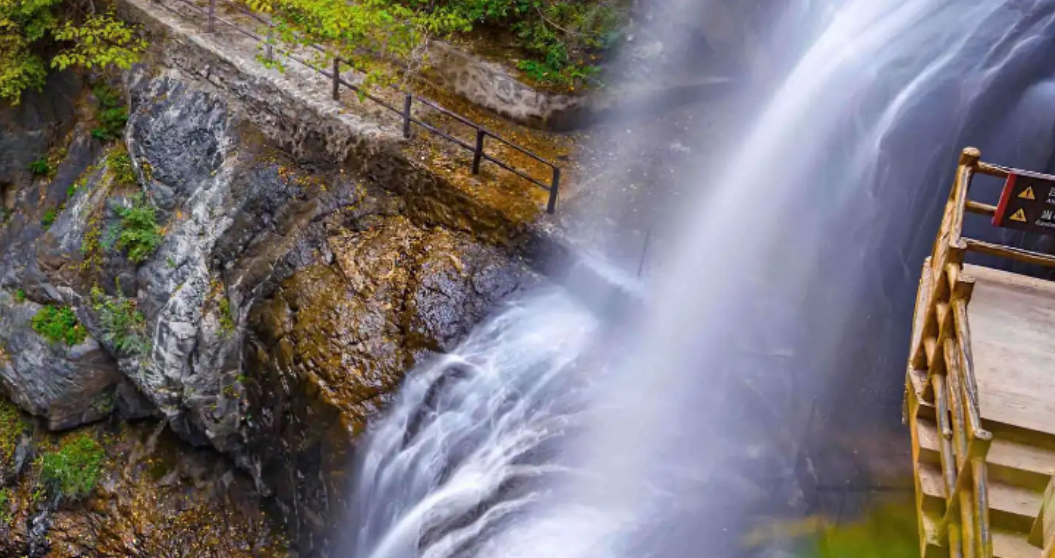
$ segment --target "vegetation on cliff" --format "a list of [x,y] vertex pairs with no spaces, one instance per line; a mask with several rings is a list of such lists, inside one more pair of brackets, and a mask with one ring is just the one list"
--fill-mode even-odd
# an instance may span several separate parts
[[114,350],[122,354],[141,354],[150,347],[145,334],[146,320],[142,314],[137,308],[136,301],[120,296],[115,298],[106,296],[99,287],[95,287],[92,291],[93,306],[98,314],[104,334],[104,339],[112,343]]
[[9,460],[13,459],[19,439],[24,429],[24,425],[17,407],[14,404],[0,398],[0,467],[3,467]]
[[129,68],[145,49],[145,42],[137,37],[133,28],[117,19],[112,12],[100,11],[101,6],[89,0],[0,0],[0,99],[17,104],[26,89],[39,89],[43,86],[48,70],[72,68],[89,69]]
[[54,343],[64,342],[67,346],[74,346],[83,342],[87,336],[87,329],[79,323],[72,310],[67,306],[46,306],[36,313],[31,321],[31,327],[39,334],[48,340]]
[[122,249],[127,249],[129,259],[135,263],[142,263],[154,253],[163,240],[163,233],[156,220],[156,209],[141,192],[132,197],[132,206],[118,208],[117,212],[121,219],[121,231],[118,238],[117,246]]
[[57,499],[75,501],[88,497],[94,489],[105,455],[103,447],[86,431],[65,439],[58,450],[44,454],[41,458],[41,468],[40,481],[50,494]]
[[[341,55],[357,64],[361,69],[369,66],[369,61],[378,57],[397,61],[410,73],[428,63],[424,58],[425,47],[431,38],[472,31],[476,27],[508,31],[512,43],[529,57],[518,66],[537,81],[560,85],[574,85],[597,71],[590,63],[595,54],[613,45],[620,38],[619,30],[626,17],[622,0],[448,0],[440,2],[420,2],[416,0],[358,0],[352,3],[341,0],[245,0],[254,9],[270,13],[279,26],[281,40],[290,44],[323,43],[340,45]],[[390,81],[400,77],[371,72],[367,82]]]

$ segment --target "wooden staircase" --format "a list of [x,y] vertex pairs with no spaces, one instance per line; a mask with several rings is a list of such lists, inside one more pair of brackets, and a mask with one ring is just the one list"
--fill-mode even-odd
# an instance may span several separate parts
[[924,265],[918,293],[906,385],[905,418],[910,428],[922,558],[1055,558],[1055,372],[1055,283],[963,262],[970,251],[1007,258],[1055,268],[1054,256],[972,240],[962,236],[964,212],[995,216],[999,208],[968,200],[968,192],[975,173],[1009,178],[1008,189],[1020,173],[1054,185],[1055,178],[982,163],[978,151],[968,147],[962,155],[941,228],[930,257]]
[[[1022,433],[996,430],[986,461],[988,466],[988,498],[993,540],[993,556],[1000,558],[1040,558],[1042,549],[1029,543],[1029,537],[1040,512],[1044,493],[1055,469],[1055,449],[1049,449],[1055,438],[1043,440],[1030,438],[1049,438],[1041,433],[1026,434],[1024,442]],[[936,527],[945,511],[945,499],[941,467],[939,443],[940,434],[934,419],[932,406],[921,406],[913,430],[913,454],[916,459],[915,467],[918,505],[923,512],[921,539],[927,543],[922,549],[923,558],[948,558],[948,547],[936,539]]]

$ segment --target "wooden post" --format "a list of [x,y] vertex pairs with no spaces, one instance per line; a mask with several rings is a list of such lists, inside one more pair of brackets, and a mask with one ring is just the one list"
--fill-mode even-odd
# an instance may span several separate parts
[[335,101],[340,101],[340,57],[335,54],[333,62],[333,73],[332,96]]
[[409,139],[411,137],[412,115],[411,116],[413,98],[410,93],[405,93],[403,112],[403,134],[405,139]]
[[215,20],[216,0],[210,0],[208,12],[208,31],[210,34],[215,32]]
[[267,39],[265,45],[265,55],[268,62],[273,62],[274,57],[273,50],[273,27],[269,26],[268,27]]
[[479,174],[481,162],[484,154],[484,144],[486,133],[482,128],[478,128],[477,131],[476,141],[472,165],[472,174],[475,175]]
[[547,214],[555,214],[558,200],[561,172],[559,167],[554,166],[547,209]]

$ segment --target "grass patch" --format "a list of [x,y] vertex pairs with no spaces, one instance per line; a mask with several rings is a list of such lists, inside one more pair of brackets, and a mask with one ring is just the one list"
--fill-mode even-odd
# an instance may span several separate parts
[[104,333],[104,339],[111,343],[117,352],[125,354],[142,354],[150,347],[145,335],[146,323],[144,316],[138,311],[135,301],[119,296],[115,298],[107,296],[97,287],[92,289],[92,297],[94,301],[94,309],[98,312]]
[[41,219],[41,224],[47,231],[57,218],[58,213],[56,208],[49,208],[45,210],[45,211]]
[[19,440],[22,434],[25,430],[25,426],[20,413],[16,406],[9,401],[0,398],[0,464],[6,463],[13,458]]
[[20,288],[15,291],[15,299],[17,303],[23,303],[26,299],[26,292]]
[[219,318],[221,331],[227,334],[232,333],[235,328],[234,318],[229,301],[226,296],[222,296],[219,305]]
[[40,482],[52,497],[62,500],[75,501],[86,498],[94,490],[105,454],[103,447],[88,433],[80,433],[65,439],[58,450],[44,454],[41,459]]
[[97,126],[91,132],[93,137],[105,141],[113,141],[121,137],[128,120],[128,114],[123,102],[117,91],[106,85],[97,85],[92,89],[98,103],[96,113]]
[[121,145],[116,151],[107,158],[107,163],[109,168],[116,183],[123,185],[133,185],[137,183],[137,178],[133,168],[131,158],[125,146]]
[[29,169],[35,176],[49,177],[53,175],[54,170],[46,157],[43,157],[29,164]]
[[163,240],[162,230],[157,224],[155,207],[140,193],[132,197],[132,207],[121,207],[116,210],[121,218],[121,229],[117,243],[118,248],[127,249],[129,259],[134,263],[141,263],[150,257],[156,250]]
[[31,320],[32,329],[49,341],[55,343],[63,342],[69,346],[75,346],[83,342],[87,336],[87,329],[79,323],[73,311],[67,306],[46,306],[37,312]]
[[10,509],[11,496],[10,489],[6,487],[0,487],[0,525],[6,525],[10,523],[13,518]]

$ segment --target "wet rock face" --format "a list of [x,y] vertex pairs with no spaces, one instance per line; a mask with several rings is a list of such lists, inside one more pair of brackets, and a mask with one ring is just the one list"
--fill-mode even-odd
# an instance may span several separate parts
[[[321,536],[340,514],[342,470],[349,465],[353,438],[394,391],[409,368],[432,353],[449,349],[498,300],[521,286],[526,275],[521,265],[500,249],[438,225],[429,216],[456,209],[421,210],[421,204],[332,168],[305,167],[271,146],[226,96],[173,70],[153,73],[140,69],[126,79],[129,119],[123,142],[106,143],[93,137],[87,124],[74,124],[53,177],[21,178],[14,215],[0,226],[0,386],[24,411],[46,418],[50,429],[65,429],[102,419],[116,410],[125,418],[162,417],[183,440],[223,452],[254,478],[256,489],[273,499],[305,557],[324,552],[327,543]],[[153,205],[161,243],[137,263],[120,240],[127,210],[141,199]],[[47,341],[29,327],[34,315],[47,305],[70,307],[88,336],[74,347]],[[122,305],[135,313],[140,325],[116,326],[112,308]],[[135,179],[121,178],[115,167],[127,151]],[[64,532],[78,530],[52,518],[40,517],[40,524]],[[44,144],[36,159],[56,146]],[[94,537],[108,537],[96,524]]]
[[[422,229],[400,216],[380,216],[363,220],[358,229],[343,229],[326,240],[332,263],[320,263],[297,272],[250,312],[249,324],[254,334],[247,355],[249,368],[262,370],[264,380],[250,389],[251,408],[263,409],[265,414],[250,424],[251,440],[259,441],[253,452],[267,479],[281,495],[279,501],[297,503],[287,510],[287,516],[302,517],[321,528],[328,513],[338,517],[343,494],[338,482],[347,462],[349,432],[360,432],[398,386],[406,370],[432,353],[452,349],[457,339],[482,317],[495,301],[510,294],[522,284],[523,271],[499,250],[477,244],[468,236],[441,229]],[[301,546],[325,547],[325,541],[311,541],[310,529],[301,529],[297,536],[306,542]],[[291,468],[308,474],[296,481],[283,473]]]
[[30,320],[43,306],[29,301],[18,303],[8,294],[0,292],[0,338],[5,339],[3,355],[0,359],[0,380],[6,392],[13,395],[20,407],[47,419],[49,428],[59,430],[98,420],[108,415],[113,409],[114,391],[122,379],[112,358],[93,338],[72,347],[49,342],[32,330]]
[[[286,545],[272,521],[265,517],[251,479],[237,471],[232,463],[207,450],[193,450],[153,422],[125,423],[101,423],[62,435],[51,434],[41,425],[17,413],[10,404],[0,398],[0,490],[5,496],[0,505],[0,556],[31,556],[52,558],[101,557],[124,558],[129,556],[264,557],[287,556]],[[103,456],[93,491],[81,502],[55,503],[42,483],[42,469],[38,457],[57,450],[74,438],[86,436],[99,443]],[[17,468],[14,454],[8,457],[4,441],[16,443],[23,460]]]

